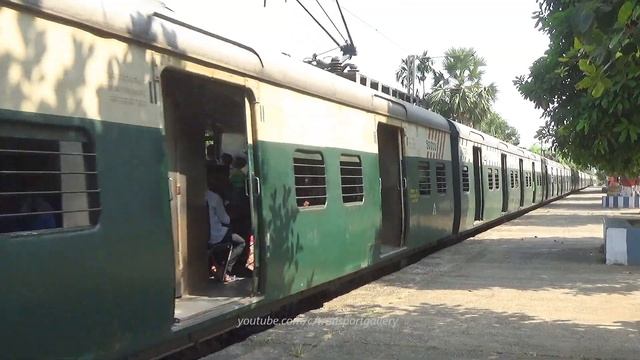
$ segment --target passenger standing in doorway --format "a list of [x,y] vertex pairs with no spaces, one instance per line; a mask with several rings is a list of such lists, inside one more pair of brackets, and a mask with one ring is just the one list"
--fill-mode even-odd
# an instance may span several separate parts
[[229,177],[231,165],[233,161],[233,156],[227,153],[223,153],[220,158],[220,164],[223,168],[224,173],[227,178]]
[[215,168],[218,165],[216,159],[216,146],[213,144],[209,144],[206,148],[206,162],[207,170]]
[[[222,195],[227,187],[226,184],[229,180],[219,171],[211,171],[208,176],[209,190],[206,194],[206,199],[209,217],[209,234],[208,247],[210,248],[214,245],[220,243],[228,242],[232,244],[232,248],[226,268],[231,270],[235,263],[244,250],[245,242],[243,238],[230,230],[230,218],[225,208]],[[234,280],[235,278],[224,273],[219,276],[226,283]]]

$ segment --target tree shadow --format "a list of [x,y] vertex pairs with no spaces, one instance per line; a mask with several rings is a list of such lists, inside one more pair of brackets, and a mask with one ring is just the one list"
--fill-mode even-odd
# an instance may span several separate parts
[[[148,81],[152,79],[149,53],[136,45],[129,46],[114,39],[90,35],[66,25],[38,18],[29,10],[16,11],[11,4],[0,9],[2,39],[12,39],[8,46],[0,46],[0,105],[4,121],[31,123],[42,127],[44,133],[48,127],[75,128],[86,132],[94,143],[102,209],[98,226],[87,231],[53,232],[45,236],[24,236],[19,239],[2,239],[0,246],[3,262],[0,278],[6,290],[0,313],[5,325],[0,334],[6,341],[5,355],[18,354],[20,358],[118,356],[165,337],[173,323],[172,255],[166,251],[171,245],[171,229],[166,221],[168,214],[161,111],[149,104]],[[179,49],[178,40],[172,30],[163,28],[163,35],[169,46]],[[131,15],[131,32],[144,18],[149,24],[151,15],[138,13]],[[26,6],[41,7],[40,1],[25,1]],[[155,39],[154,28],[146,27],[148,38]],[[38,339],[38,346],[33,346],[33,339]]]
[[530,357],[553,358],[610,358],[614,353],[616,358],[635,359],[640,345],[640,323],[636,321],[619,321],[612,324],[587,324],[567,319],[549,319],[520,312],[498,311],[477,307],[405,300],[402,305],[381,304],[373,298],[363,303],[356,300],[341,303],[339,307],[323,308],[302,315],[293,324],[276,326],[268,331],[251,336],[247,341],[229,347],[206,358],[212,360],[232,357],[252,360],[259,353],[261,359],[294,358],[299,356],[298,352],[291,352],[294,347],[302,347],[306,359],[350,359],[355,357],[413,359],[436,358],[526,358]]

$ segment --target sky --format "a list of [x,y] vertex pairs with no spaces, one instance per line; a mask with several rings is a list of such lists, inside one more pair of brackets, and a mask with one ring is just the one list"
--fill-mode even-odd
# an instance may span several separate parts
[[[512,82],[516,76],[527,74],[532,62],[543,55],[548,45],[548,38],[534,28],[532,13],[538,8],[535,0],[349,0],[340,0],[345,17],[358,52],[351,62],[357,65],[361,72],[369,77],[400,88],[394,77],[401,58],[427,50],[432,57],[442,56],[447,49],[453,47],[473,47],[487,62],[484,78],[486,83],[495,82],[499,91],[494,109],[521,133],[521,146],[528,147],[535,142],[534,133],[543,123],[541,112],[520,96]],[[265,0],[249,0],[164,0],[165,4],[180,16],[210,31],[267,51],[283,52],[301,61],[315,53],[322,53],[337,46],[294,0]],[[343,41],[317,4],[321,3],[342,34],[346,35],[334,0],[300,0],[338,40]],[[327,56],[339,56],[338,50],[326,53]]]

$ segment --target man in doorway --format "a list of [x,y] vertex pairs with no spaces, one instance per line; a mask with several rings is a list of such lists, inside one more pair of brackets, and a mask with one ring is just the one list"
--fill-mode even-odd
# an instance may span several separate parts
[[[206,193],[206,200],[208,209],[209,221],[209,231],[208,248],[212,248],[216,244],[227,242],[232,244],[232,247],[228,262],[223,268],[232,269],[235,263],[244,250],[245,244],[245,240],[237,234],[233,233],[230,229],[230,218],[225,208],[224,204],[223,195],[227,187],[228,179],[219,167],[208,173],[209,190]],[[217,274],[220,279],[226,283],[234,281],[235,278],[223,272],[222,274]]]

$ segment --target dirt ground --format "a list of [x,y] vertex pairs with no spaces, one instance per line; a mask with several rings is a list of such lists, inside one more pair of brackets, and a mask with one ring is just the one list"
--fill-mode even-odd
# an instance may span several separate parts
[[279,325],[211,355],[205,359],[272,359],[289,358],[320,359],[505,359],[518,358],[581,359],[585,358],[640,359],[640,267],[604,266],[602,250],[602,217],[623,214],[640,216],[640,210],[602,210],[599,190],[589,189],[531,212],[524,216],[429,256],[414,264],[326,303],[323,307],[300,316],[292,323]]

